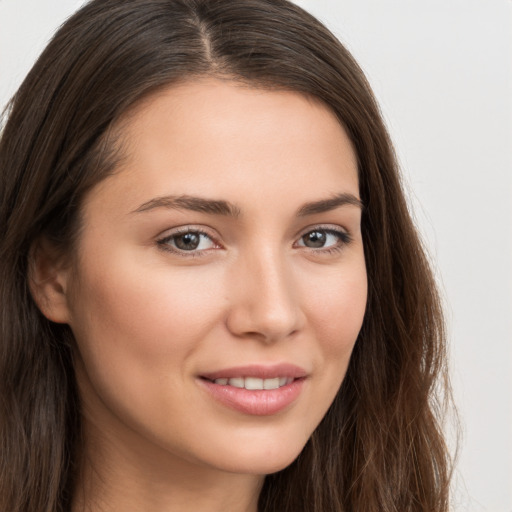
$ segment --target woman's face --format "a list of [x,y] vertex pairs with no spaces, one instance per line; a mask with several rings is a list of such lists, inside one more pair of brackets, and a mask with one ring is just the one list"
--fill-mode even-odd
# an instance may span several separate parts
[[148,454],[230,472],[264,474],[280,470],[295,459],[331,404],[344,377],[365,310],[367,285],[360,225],[361,213],[355,153],[344,130],[330,111],[320,103],[296,93],[261,90],[218,80],[204,80],[172,87],[145,100],[125,120],[121,129],[125,154],[117,172],[100,183],[87,195],[83,209],[83,229],[77,248],[76,264],[66,281],[67,318],[77,340],[76,372],[84,407],[85,423],[129,452]]

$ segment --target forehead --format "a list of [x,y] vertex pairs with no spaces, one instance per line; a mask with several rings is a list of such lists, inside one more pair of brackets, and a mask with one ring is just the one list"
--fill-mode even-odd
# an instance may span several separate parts
[[166,194],[215,196],[235,202],[247,198],[274,195],[282,201],[285,190],[288,198],[301,195],[305,201],[342,192],[358,194],[357,161],[351,142],[333,112],[321,102],[296,92],[271,90],[251,87],[236,82],[216,79],[203,79],[169,87],[146,98],[121,121],[119,127],[124,155],[119,171],[105,182],[115,179],[118,197],[140,202]]

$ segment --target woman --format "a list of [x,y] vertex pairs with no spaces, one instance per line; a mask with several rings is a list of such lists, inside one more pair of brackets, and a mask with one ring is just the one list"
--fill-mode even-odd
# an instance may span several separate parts
[[66,22],[48,46],[11,102],[0,145],[1,193],[1,444],[0,501],[2,510],[27,511],[171,510],[296,511],[448,511],[449,463],[438,420],[441,397],[434,394],[436,383],[446,384],[443,325],[435,284],[406,206],[391,145],[373,97],[360,69],[340,43],[314,18],[285,0],[93,0]]

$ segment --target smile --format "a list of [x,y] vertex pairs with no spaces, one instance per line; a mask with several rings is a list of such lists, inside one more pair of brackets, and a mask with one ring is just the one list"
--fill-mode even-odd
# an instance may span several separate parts
[[308,372],[297,366],[289,364],[279,364],[277,365],[252,365],[225,369],[201,375],[198,381],[201,387],[214,402],[230,409],[246,415],[263,416],[270,416],[285,411],[298,400],[308,379]]
[[266,379],[255,377],[236,377],[232,378],[218,378],[213,380],[214,384],[225,386],[231,386],[237,388],[244,388],[248,390],[272,390],[277,389],[292,383],[295,379],[292,377],[284,377],[266,378]]

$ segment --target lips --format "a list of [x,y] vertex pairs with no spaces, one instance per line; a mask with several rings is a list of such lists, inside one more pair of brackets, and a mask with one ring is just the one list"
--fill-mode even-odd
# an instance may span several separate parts
[[307,374],[305,370],[297,366],[289,364],[270,365],[254,365],[234,367],[204,374],[200,376],[200,383],[210,396],[223,405],[248,415],[269,415],[276,414],[291,405],[300,396]]

